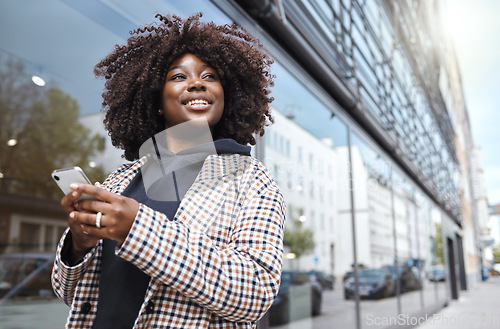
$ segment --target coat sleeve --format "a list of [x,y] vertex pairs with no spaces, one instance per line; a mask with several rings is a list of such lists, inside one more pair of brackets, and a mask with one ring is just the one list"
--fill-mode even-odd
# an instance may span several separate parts
[[[98,271],[96,268],[96,263],[100,256],[100,253],[96,251],[101,247],[100,241],[95,247],[91,249],[83,256],[82,261],[71,266],[65,262],[63,252],[71,242],[71,233],[68,227],[60,240],[57,249],[51,277],[52,287],[56,296],[69,306],[72,306],[76,288],[79,282],[83,280],[84,276],[89,270],[96,273],[91,273],[90,277],[94,279],[98,277]],[[117,177],[122,177],[127,170],[133,165],[131,164],[126,164],[121,166],[115,171],[111,173],[103,184],[95,184],[110,190],[121,181]],[[94,282],[86,281],[79,284],[83,286],[88,290]]]
[[204,232],[197,232],[179,221],[168,221],[165,215],[141,204],[135,221],[126,240],[116,252],[119,256],[131,262],[153,278],[172,288],[201,306],[230,321],[241,322],[256,321],[262,317],[271,305],[279,289],[283,251],[283,235],[285,215],[285,207],[282,195],[264,168],[260,164],[256,170],[246,174],[245,197],[238,200],[235,214],[228,214],[235,218],[228,242],[223,247],[219,246]]
[[88,270],[90,264],[95,256],[97,247],[95,247],[85,254],[81,262],[71,266],[64,262],[62,255],[62,251],[66,244],[67,244],[71,234],[68,228],[60,240],[57,250],[52,272],[52,285],[54,292],[58,298],[62,300],[66,305],[71,306],[72,304],[77,284]]

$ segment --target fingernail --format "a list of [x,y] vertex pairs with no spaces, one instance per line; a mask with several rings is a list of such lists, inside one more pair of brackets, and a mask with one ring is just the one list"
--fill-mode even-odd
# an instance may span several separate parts
[[73,197],[77,197],[78,193],[76,192],[72,192],[72,195]]
[[75,217],[75,213],[73,212],[72,211],[69,215],[70,218],[74,218]]
[[75,190],[78,189],[78,184],[74,183],[72,183],[71,185],[70,183],[70,188],[75,189]]

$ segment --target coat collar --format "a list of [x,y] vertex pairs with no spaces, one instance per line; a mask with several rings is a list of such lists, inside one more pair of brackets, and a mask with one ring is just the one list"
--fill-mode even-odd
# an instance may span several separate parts
[[[175,215],[175,219],[183,223],[191,229],[200,232],[204,232],[210,228],[216,218],[220,208],[224,203],[228,197],[228,191],[230,186],[235,180],[235,176],[250,165],[249,157],[236,154],[231,155],[209,155],[205,160],[201,170],[198,174],[194,182],[184,196]],[[142,166],[149,160],[146,155],[128,167],[123,177],[123,179],[111,186],[111,191],[116,193],[121,194],[139,171]]]

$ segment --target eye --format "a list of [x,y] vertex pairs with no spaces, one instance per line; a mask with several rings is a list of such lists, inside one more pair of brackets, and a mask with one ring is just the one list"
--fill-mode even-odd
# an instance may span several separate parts
[[186,77],[186,76],[182,74],[176,74],[172,76],[169,80],[172,80],[170,81],[185,79]]
[[218,78],[216,74],[214,73],[205,73],[207,74],[203,75],[203,79],[217,80]]

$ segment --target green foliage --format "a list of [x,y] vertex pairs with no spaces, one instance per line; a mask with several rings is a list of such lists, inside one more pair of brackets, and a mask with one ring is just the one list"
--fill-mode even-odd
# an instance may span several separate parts
[[495,264],[500,263],[500,246],[495,247],[497,248],[493,248],[493,252],[494,262]]
[[436,231],[436,235],[434,243],[435,245],[437,261],[437,265],[443,265],[445,264],[444,257],[443,243],[441,225],[438,223],[435,224]]
[[[359,263],[358,266],[359,269],[364,269],[368,267],[363,263]],[[353,262],[351,265],[351,266],[354,270],[355,265]]]
[[[89,130],[79,123],[78,119],[80,110],[77,101],[64,91],[56,88],[45,89],[34,85],[26,73],[21,63],[13,61],[0,61],[0,171],[2,175],[0,182],[1,191],[5,192],[58,199],[63,196],[51,179],[51,170],[77,165],[84,169],[91,179],[102,180],[104,174],[101,168],[90,168],[88,163],[93,154],[104,149],[104,139],[97,135],[91,136]],[[13,138],[17,140],[17,145],[8,147],[7,141]]]
[[299,219],[294,219],[290,228],[285,228],[284,237],[284,243],[290,247],[290,252],[294,253],[298,259],[302,255],[314,249],[315,245],[313,238],[313,232],[309,229],[304,228],[302,223]]

